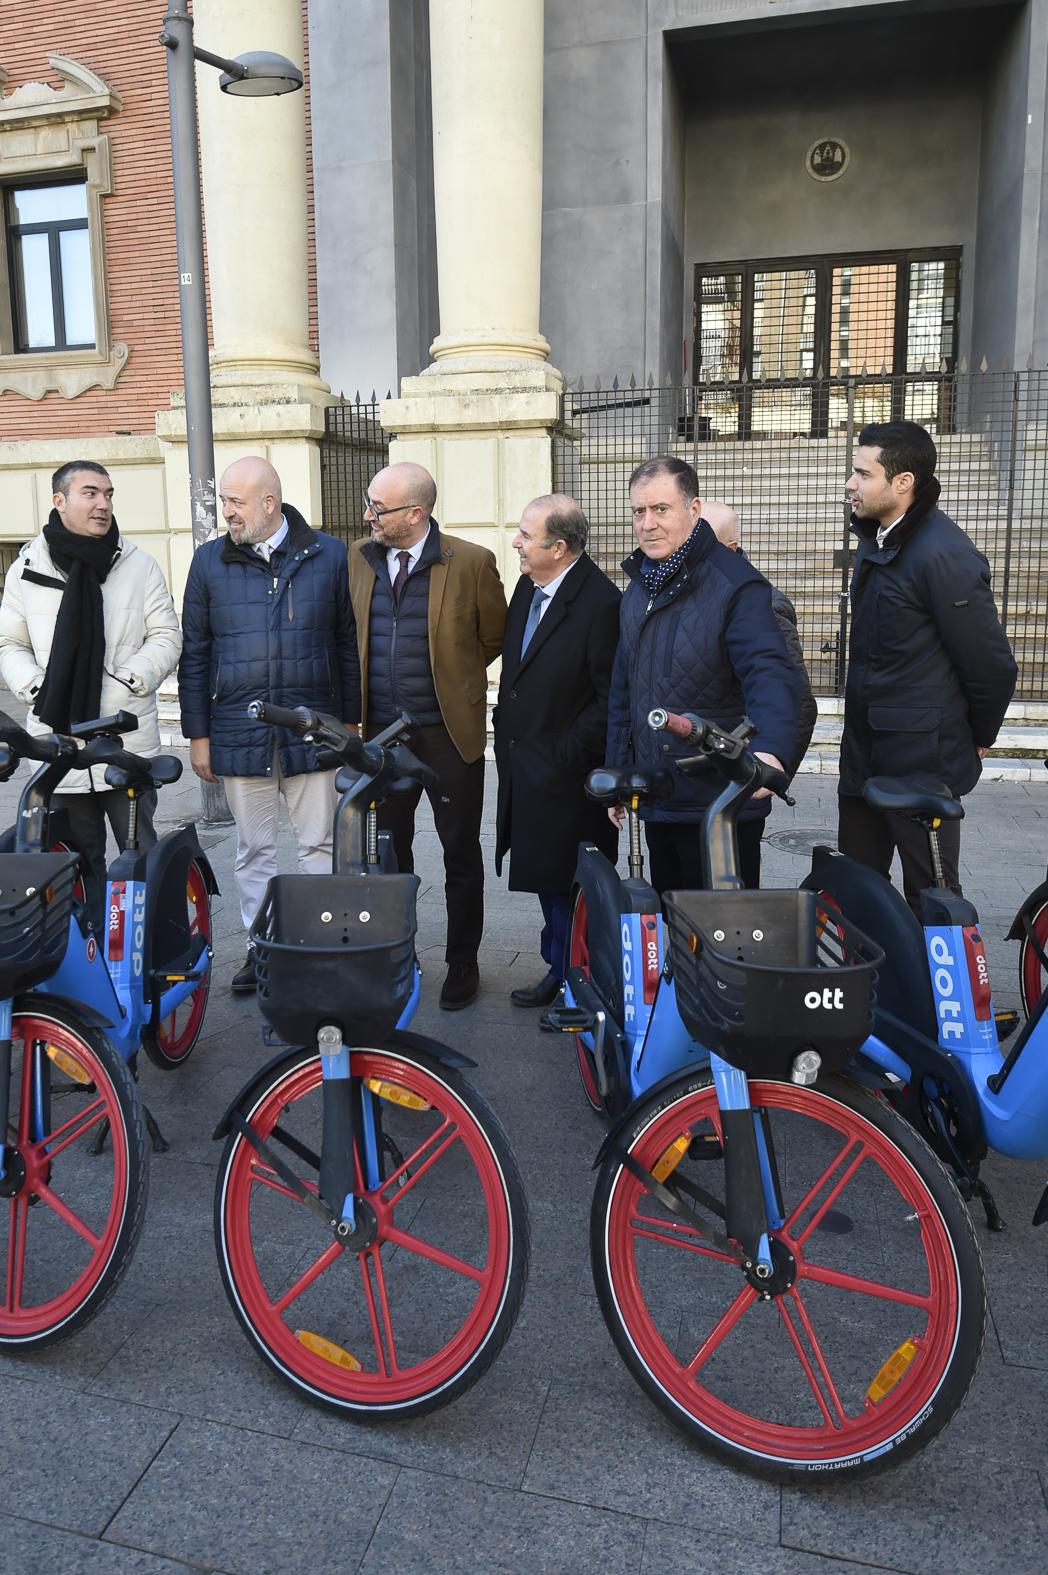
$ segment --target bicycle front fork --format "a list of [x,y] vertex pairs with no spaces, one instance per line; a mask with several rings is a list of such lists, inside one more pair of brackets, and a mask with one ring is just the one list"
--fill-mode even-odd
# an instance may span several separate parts
[[361,1190],[373,1190],[380,1182],[380,1115],[371,1092],[359,1078],[351,1075],[349,1049],[345,1046],[340,1029],[334,1025],[323,1025],[317,1034],[323,1080],[322,1095],[322,1139],[318,1182],[320,1195],[336,1220],[351,1234],[356,1226],[355,1194]]
[[747,1078],[744,1073],[711,1053],[711,1065],[722,1121],[726,1194],[725,1198],[727,1235],[740,1244],[758,1280],[771,1280],[775,1270],[768,1231],[780,1228],[784,1222],[780,1183],[766,1113],[752,1111]]
[[10,1103],[10,1083],[12,1056],[11,1032],[12,1026],[12,1001],[8,999],[0,1003],[0,1182],[5,1178],[5,1145],[8,1126]]

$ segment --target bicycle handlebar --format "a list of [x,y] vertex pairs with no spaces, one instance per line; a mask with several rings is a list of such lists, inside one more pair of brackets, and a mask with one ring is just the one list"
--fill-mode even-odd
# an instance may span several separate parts
[[[382,743],[366,743],[355,733],[334,718],[312,711],[305,707],[286,708],[260,699],[248,704],[248,713],[253,719],[274,727],[283,727],[302,739],[325,746],[338,755],[341,761],[364,775],[375,776],[383,766]],[[388,728],[381,737],[383,741],[392,730]]]
[[76,743],[70,738],[59,734],[31,735],[4,713],[0,712],[0,742],[6,743],[19,759],[31,759],[46,763],[63,758],[72,758],[76,753]]
[[[649,713],[648,722],[652,730],[665,732],[697,750],[697,759],[705,760],[712,759],[724,768],[724,774],[735,777],[741,768],[752,780],[755,789],[766,788],[792,807],[796,801],[788,794],[788,779],[783,771],[762,760],[746,747],[755,730],[747,718],[734,732],[729,732],[691,713],[678,714],[657,707]],[[676,764],[683,769],[687,764],[687,757]]]

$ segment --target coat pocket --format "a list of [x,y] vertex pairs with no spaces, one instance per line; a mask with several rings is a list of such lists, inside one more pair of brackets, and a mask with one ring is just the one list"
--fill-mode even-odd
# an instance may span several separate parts
[[871,737],[871,774],[901,776],[917,772],[937,772],[939,768],[939,741],[942,718],[941,708],[930,706],[872,705],[867,714]]

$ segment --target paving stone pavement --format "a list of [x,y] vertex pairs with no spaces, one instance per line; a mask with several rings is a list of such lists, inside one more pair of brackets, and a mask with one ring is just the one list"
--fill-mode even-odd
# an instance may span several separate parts
[[[171,1152],[153,1157],[148,1217],[134,1264],[101,1316],[65,1344],[26,1358],[0,1357],[0,1428],[7,1445],[0,1523],[0,1575],[155,1575],[189,1569],[244,1575],[311,1575],[315,1572],[550,1571],[667,1575],[705,1570],[806,1574],[850,1564],[917,1572],[1043,1571],[1048,1542],[1048,1233],[1029,1226],[1048,1166],[994,1160],[986,1169],[1010,1228],[999,1238],[977,1225],[988,1269],[992,1317],[981,1374],[953,1426],[913,1465],[864,1485],[781,1490],[728,1470],[688,1445],[636,1388],[615,1353],[597,1310],[587,1266],[588,1209],[598,1131],[578,1089],[569,1039],[540,1034],[533,1015],[510,1007],[508,990],[539,975],[537,901],[490,878],[480,998],[454,1017],[437,1010],[444,940],[439,848],[425,811],[418,838],[420,952],[426,972],[418,1025],[477,1059],[476,1082],[498,1110],[514,1144],[530,1196],[533,1268],[522,1314],[501,1359],[460,1403],[416,1423],[359,1426],[307,1406],[264,1369],[244,1340],[219,1288],[210,1217],[218,1151],[209,1136],[229,1097],[265,1058],[255,1002],[230,996],[227,981],[243,960],[243,939],[232,891],[233,832],[209,827],[202,834],[225,894],[216,904],[217,963],[209,1013],[193,1059],[174,1076],[143,1063],[141,1089],[172,1141]],[[983,918],[1000,1006],[1017,1005],[1015,946],[1002,939],[1024,892],[1042,876],[1048,856],[1048,774],[1044,784],[987,783],[967,800],[962,877]],[[797,849],[833,833],[835,780],[800,777],[793,811],[777,804],[770,832],[793,833]],[[160,797],[161,830],[198,813],[197,785],[190,776]],[[765,855],[766,884],[795,885],[807,867],[801,853],[771,845]],[[0,810],[10,819],[22,774],[0,790]],[[490,772],[484,855],[492,863],[493,768]],[[288,827],[279,841],[285,868],[292,865]]]

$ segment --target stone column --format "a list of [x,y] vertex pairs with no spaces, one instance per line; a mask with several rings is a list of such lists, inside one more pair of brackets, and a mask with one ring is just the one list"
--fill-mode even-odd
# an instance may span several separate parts
[[[300,91],[277,97],[245,97],[221,93],[217,69],[200,63],[197,68],[197,92],[212,334],[211,371],[217,475],[234,459],[248,452],[267,456],[281,474],[286,496],[315,524],[321,524],[319,439],[331,393],[318,374],[318,357],[309,344],[305,94]],[[256,49],[281,53],[301,67],[304,59],[301,0],[194,0],[194,43],[228,58]],[[158,414],[157,431],[164,445],[170,495],[180,497],[185,475],[185,421],[179,391],[169,411]],[[176,576],[180,580],[188,564],[189,544],[182,545]]]
[[437,516],[442,524],[493,549],[510,591],[519,569],[509,545],[525,503],[552,487],[551,429],[559,419],[560,374],[545,361],[550,348],[539,330],[543,61],[543,0],[430,0],[435,210],[441,331],[431,347],[433,362],[420,376],[403,380],[400,397],[382,405],[382,424],[395,435],[391,459],[415,459],[432,471],[438,486]]
[[440,333],[430,349],[435,362],[487,371],[546,359],[550,347],[539,331],[541,228],[543,86],[543,0],[430,0],[435,219],[437,240]]

